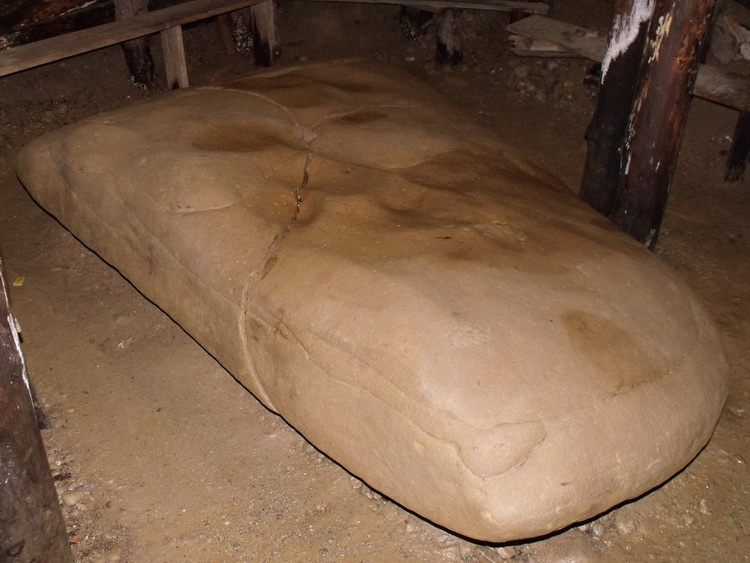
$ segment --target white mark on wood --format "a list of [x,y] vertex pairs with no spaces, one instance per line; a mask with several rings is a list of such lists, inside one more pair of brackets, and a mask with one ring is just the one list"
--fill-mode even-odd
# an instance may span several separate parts
[[8,321],[10,325],[15,347],[21,361],[22,371],[22,376],[26,387],[31,399],[31,386],[28,378],[28,374],[22,350],[17,322],[12,313],[8,313]]
[[611,62],[627,51],[633,43],[637,37],[641,26],[644,22],[648,22],[651,17],[653,10],[653,0],[634,0],[629,13],[624,15],[617,15],[614,20],[611,32],[607,51],[602,62],[602,80],[606,75],[607,71]]
[[670,13],[665,16],[659,17],[658,26],[655,39],[652,43],[652,52],[647,63],[651,63],[659,58],[660,49],[665,37],[669,34],[673,17],[672,13]]
[[73,7],[61,13],[60,16],[63,16],[75,11],[82,10],[96,3],[96,0],[91,0],[79,6]]
[[9,303],[5,296],[8,295],[4,277],[0,274],[0,284],[2,284],[2,298],[5,302],[7,312],[7,321],[14,343],[14,347],[21,361],[22,372],[22,376],[30,398],[31,398],[31,389],[29,381],[24,357],[22,351],[21,343],[19,334],[20,330],[17,321],[11,312]]

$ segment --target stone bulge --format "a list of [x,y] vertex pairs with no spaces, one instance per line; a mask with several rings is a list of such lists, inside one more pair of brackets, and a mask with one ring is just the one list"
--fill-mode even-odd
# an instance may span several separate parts
[[717,333],[699,301],[674,272],[575,198],[557,180],[527,162],[489,132],[477,126],[421,83],[399,71],[356,60],[265,71],[218,87],[193,88],[63,128],[31,143],[18,156],[18,174],[35,200],[172,317],[268,407],[282,416],[312,443],[383,494],[440,525],[479,541],[507,541],[542,535],[590,517],[653,488],[683,468],[709,440],[726,396],[726,367]]

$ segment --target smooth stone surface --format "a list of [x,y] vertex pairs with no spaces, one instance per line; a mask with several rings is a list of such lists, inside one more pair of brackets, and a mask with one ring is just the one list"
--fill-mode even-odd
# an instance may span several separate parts
[[651,489],[684,467],[709,440],[726,396],[726,366],[716,329],[696,297],[674,272],[571,195],[557,180],[530,164],[416,80],[398,71],[354,60],[268,71],[221,86],[188,89],[70,126],[32,142],[18,157],[18,174],[36,200],[178,322],[269,408],[279,413],[315,445],[380,492],[448,529],[484,541],[506,541],[541,535],[592,516]]

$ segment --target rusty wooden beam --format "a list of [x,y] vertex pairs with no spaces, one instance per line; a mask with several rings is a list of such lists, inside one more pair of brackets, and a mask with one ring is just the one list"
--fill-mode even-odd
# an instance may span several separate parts
[[648,37],[624,150],[623,169],[614,207],[610,216],[615,223],[638,240],[651,247],[658,237],[676,164],[679,146],[687,116],[691,95],[708,31],[715,0],[655,0]]
[[628,125],[635,98],[645,43],[651,18],[652,4],[643,0],[617,0],[614,7],[612,24],[610,28],[607,50],[602,62],[602,72],[596,107],[586,133],[587,155],[580,193],[581,198],[603,215],[610,215],[614,208],[622,167],[623,152]]

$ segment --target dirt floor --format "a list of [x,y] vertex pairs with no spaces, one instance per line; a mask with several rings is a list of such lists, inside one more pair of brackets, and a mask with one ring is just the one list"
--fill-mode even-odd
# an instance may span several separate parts
[[[0,246],[13,307],[22,327],[28,370],[54,426],[43,433],[77,562],[390,561],[541,562],[648,561],[750,561],[750,377],[750,230],[750,180],[723,184],[724,157],[738,112],[694,99],[657,254],[679,271],[706,303],[720,329],[731,369],[730,396],[712,441],[691,465],[662,487],[599,518],[542,540],[499,546],[477,544],[438,528],[382,497],[313,448],[281,419],[267,411],[177,325],[33,202],[15,177],[12,157],[21,146],[42,133],[93,114],[163,95],[163,91],[141,91],[130,85],[120,49],[113,47],[0,79]],[[283,2],[278,17],[282,64],[359,55],[402,66],[456,101],[471,118],[489,126],[577,190],[585,156],[584,134],[594,103],[583,84],[587,62],[575,59],[521,59],[508,53],[504,13],[468,12],[464,64],[452,68],[434,67],[434,27],[422,39],[410,40],[400,32],[397,6]],[[247,56],[225,54],[216,23],[208,20],[185,30],[191,82],[196,85],[216,83],[253,70]],[[609,19],[607,2],[561,1],[555,15],[560,19],[605,30]],[[159,81],[164,84],[159,42],[153,41]]]

